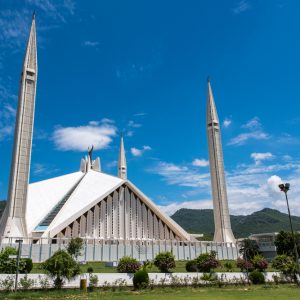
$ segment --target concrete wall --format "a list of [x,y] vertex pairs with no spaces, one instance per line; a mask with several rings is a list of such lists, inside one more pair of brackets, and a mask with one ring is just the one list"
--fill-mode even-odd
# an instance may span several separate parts
[[[149,277],[152,284],[157,285],[169,285],[176,280],[180,280],[188,285],[192,284],[193,278],[198,278],[201,282],[202,273],[149,273]],[[93,273],[98,276],[98,286],[121,286],[119,285],[128,286],[132,286],[132,280],[133,274],[121,273]],[[216,273],[218,277],[224,281],[245,281],[247,277],[245,273],[236,272],[228,273]],[[89,274],[82,274],[74,279],[65,283],[64,287],[69,288],[79,288],[80,284],[80,279],[85,278],[89,281]],[[28,274],[28,278],[33,279],[35,283],[34,288],[40,288],[40,278],[48,278],[51,285],[53,280],[44,274]],[[276,272],[266,272],[265,275],[266,281],[273,281],[273,275],[279,276],[280,274]],[[10,276],[14,276],[16,275],[0,274],[0,281]],[[19,275],[19,279],[25,276],[24,274]]]

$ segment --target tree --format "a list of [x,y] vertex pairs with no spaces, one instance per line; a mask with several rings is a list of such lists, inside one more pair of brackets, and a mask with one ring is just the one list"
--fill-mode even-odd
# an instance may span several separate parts
[[[281,255],[282,254],[286,254],[286,255],[295,257],[294,247],[294,243],[292,235],[292,233],[287,231],[280,231],[278,235],[276,237],[274,243],[276,247],[277,253],[277,254]],[[294,234],[297,247],[298,253],[300,253],[300,234],[296,232]]]
[[295,275],[297,270],[297,267],[295,262],[292,256],[289,256],[285,254],[280,254],[282,255],[278,255],[273,259],[272,264],[273,268],[274,268],[280,271],[284,275],[287,277],[293,278],[296,279]]
[[242,241],[240,245],[239,253],[242,254],[244,259],[249,260],[253,259],[255,255],[256,255],[260,254],[259,247],[256,241],[247,238]]
[[176,267],[175,260],[175,256],[170,252],[162,252],[157,254],[154,260],[154,264],[161,272],[165,272],[166,273],[170,272],[170,269],[172,269]]
[[75,237],[77,238],[72,238],[69,243],[66,250],[67,250],[68,253],[77,260],[78,256],[80,256],[83,248],[83,239],[79,238],[81,237]]
[[80,269],[79,265],[69,253],[64,250],[58,250],[58,251],[54,253],[52,257],[51,257],[42,264],[42,268],[54,279],[54,284],[55,288],[59,289],[63,286],[64,282],[64,280],[69,280],[75,277],[80,274]]

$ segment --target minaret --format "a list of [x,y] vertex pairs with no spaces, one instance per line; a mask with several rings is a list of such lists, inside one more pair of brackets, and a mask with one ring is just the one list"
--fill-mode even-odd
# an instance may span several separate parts
[[33,15],[31,27],[21,75],[19,91],[18,104],[15,129],[13,150],[8,197],[7,204],[0,223],[0,237],[26,237],[27,233],[25,215],[26,211],[27,193],[29,181],[32,144],[36,89],[37,71],[36,27],[35,22],[35,15]]
[[208,79],[207,111],[207,129],[209,154],[212,194],[213,198],[214,218],[215,227],[214,240],[216,242],[226,242],[224,243],[236,242],[232,232],[228,206],[227,194],[224,170],[224,165],[222,149],[220,128],[219,121],[215,104],[210,83]]
[[121,135],[120,144],[119,156],[118,167],[118,177],[125,180],[127,179],[127,166],[125,152],[123,136],[123,134]]

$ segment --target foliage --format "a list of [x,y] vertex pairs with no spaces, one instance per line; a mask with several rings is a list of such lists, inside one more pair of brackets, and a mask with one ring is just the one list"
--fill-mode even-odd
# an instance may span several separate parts
[[99,280],[97,275],[90,274],[89,277],[89,290],[91,290],[92,291],[96,286],[97,288],[98,282]]
[[[252,234],[264,232],[278,232],[281,230],[289,230],[290,227],[287,214],[268,208],[266,208],[248,215],[230,216],[232,229],[236,238],[240,238],[248,236]],[[213,209],[180,209],[174,213],[171,218],[175,221],[187,231],[190,233],[198,233],[200,228],[205,237],[203,240],[209,241],[213,239],[214,230]],[[300,231],[300,217],[292,216],[294,229]]]
[[42,264],[42,268],[53,278],[54,278],[54,284],[55,288],[59,289],[63,286],[64,282],[65,279],[69,280],[73,278],[79,274],[80,273],[80,269],[79,265],[73,258],[69,253],[64,250],[58,250],[58,251],[54,253],[52,257],[51,257]]
[[127,256],[125,256],[121,258],[118,264],[117,269],[119,273],[134,273],[141,268],[141,264],[135,259],[131,257]]
[[91,273],[95,272],[94,271],[93,267],[88,267],[87,269],[87,273],[91,274]]
[[196,272],[198,271],[197,262],[196,260],[190,260],[189,262],[188,260],[185,267],[187,272]]
[[250,281],[254,284],[261,284],[265,283],[265,278],[263,273],[257,270],[253,270],[255,271],[250,272],[249,277]]
[[170,252],[162,252],[157,254],[154,260],[154,265],[162,272],[168,273],[172,269],[176,267],[175,258],[175,256]]
[[1,289],[5,290],[6,291],[11,291],[14,287],[15,283],[14,276],[8,276],[2,280],[0,280],[0,285]]
[[81,252],[83,248],[83,239],[79,238],[81,237],[75,237],[77,238],[72,238],[68,244],[68,245],[66,249],[69,254],[76,259],[77,259],[78,256],[82,255]]
[[[285,254],[289,256],[294,256],[295,258],[294,247],[294,243],[292,235],[292,233],[287,231],[280,231],[276,237],[274,243],[276,247],[277,253],[277,254],[282,255],[280,254]],[[300,233],[296,232],[295,233],[295,239],[297,247],[298,253],[300,253]]]
[[240,258],[238,258],[237,261],[237,267],[240,268],[241,272],[245,271],[249,270],[247,271],[252,271],[254,269],[253,265],[250,261]]
[[213,250],[211,253],[204,253],[199,255],[196,259],[198,270],[201,272],[212,272],[210,271],[220,266],[220,264],[219,260],[216,259],[216,254]]
[[24,277],[20,279],[20,283],[19,283],[22,289],[26,290],[30,289],[34,286],[35,282],[33,279],[28,278],[28,277],[26,274]]
[[281,272],[286,276],[291,276],[295,274],[296,270],[297,267],[293,257],[289,256],[285,254],[281,254],[283,255],[278,255],[273,259],[272,264],[273,267]]
[[254,256],[260,253],[259,251],[259,247],[256,241],[248,238],[246,239],[244,239],[240,244],[240,246],[239,253],[242,254],[243,258],[249,260],[253,259]]
[[225,268],[227,272],[232,272],[232,271],[234,267],[233,263],[230,261],[226,261],[224,264],[224,268]]
[[268,267],[268,263],[266,259],[261,255],[255,255],[252,260],[251,262],[252,262],[254,268],[260,270],[258,271],[263,271],[267,269]]
[[[2,249],[0,253],[0,273],[5,274],[12,274],[16,273],[16,259],[12,259],[8,257],[11,255],[17,255],[18,253],[17,249],[16,249],[12,247],[7,247],[3,249]],[[32,260],[28,258],[24,259],[20,259],[19,264],[19,272],[22,273],[30,273],[33,267]]]
[[136,272],[133,277],[133,284],[135,289],[137,289],[146,288],[149,284],[149,276],[146,270],[142,269]]
[[211,273],[203,273],[202,277],[201,275],[201,280],[205,281],[209,281],[209,282],[217,280],[217,277],[215,273],[209,272]]
[[50,287],[50,282],[48,278],[49,277],[43,276],[39,276],[39,286],[43,289],[49,289]]

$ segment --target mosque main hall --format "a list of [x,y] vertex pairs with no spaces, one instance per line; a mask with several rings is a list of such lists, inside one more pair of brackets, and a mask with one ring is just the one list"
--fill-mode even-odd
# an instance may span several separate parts
[[[0,241],[4,244],[7,239],[18,238],[29,239],[34,242],[51,240],[57,238],[66,238],[77,237],[108,240],[157,240],[184,241],[191,242],[195,241],[195,237],[189,234],[167,215],[137,187],[127,177],[127,167],[123,136],[120,140],[118,167],[118,176],[113,176],[102,172],[100,158],[93,158],[93,146],[88,150],[88,154],[79,163],[79,171],[61,176],[29,184],[36,92],[38,69],[35,15],[33,17],[21,75],[20,86],[9,187],[7,204],[0,223]],[[207,116],[207,125],[214,211],[215,229],[215,236],[214,241],[224,243],[235,243],[230,224],[219,123],[210,83],[208,83]]]

